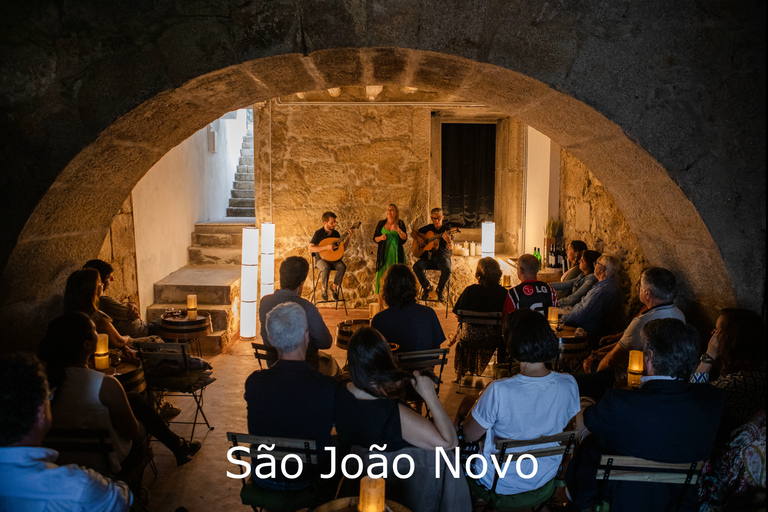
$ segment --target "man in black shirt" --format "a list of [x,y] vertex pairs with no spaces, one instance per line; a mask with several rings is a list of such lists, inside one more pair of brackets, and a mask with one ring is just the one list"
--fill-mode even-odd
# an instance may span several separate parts
[[[430,213],[432,223],[412,232],[412,236],[421,250],[429,243],[429,238],[439,235],[441,237],[433,241],[438,245],[432,249],[423,253],[413,267],[414,272],[422,288],[421,300],[426,300],[433,289],[426,277],[425,271],[435,269],[440,271],[440,276],[437,287],[437,300],[444,303],[444,288],[450,277],[451,273],[452,240],[450,232],[447,227],[443,225],[443,213],[441,208],[433,208]],[[429,235],[430,231],[434,234]]]
[[[321,241],[327,238],[340,238],[339,232],[335,230],[337,219],[335,212],[327,211],[322,216],[323,227],[315,232],[310,242],[310,252],[314,258],[314,264],[320,271],[320,281],[322,285],[322,300],[328,300],[328,296],[327,292],[329,275],[332,268],[336,272],[331,291],[334,300],[338,300],[338,294],[346,269],[345,263],[339,259],[335,261],[326,261],[321,257],[321,253],[328,252],[333,250],[332,245],[320,245]],[[352,232],[350,228],[349,232],[350,236]]]

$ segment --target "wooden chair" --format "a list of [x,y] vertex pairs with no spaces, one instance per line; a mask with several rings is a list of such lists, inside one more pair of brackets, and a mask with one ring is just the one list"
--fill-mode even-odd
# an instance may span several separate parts
[[253,342],[251,344],[254,351],[254,356],[257,360],[261,371],[265,368],[262,364],[262,360],[268,369],[271,361],[272,365],[278,358],[277,350],[273,347],[271,347],[261,343],[257,343]]
[[[210,381],[208,376],[210,372],[203,369],[197,369],[192,366],[189,345],[185,343],[166,343],[134,342],[134,346],[138,351],[139,356],[145,369],[146,380],[150,391],[158,398],[165,396],[192,397],[196,405],[195,415],[193,421],[183,421],[173,420],[168,423],[191,424],[192,430],[189,441],[193,440],[196,424],[205,424],[210,431],[214,429],[208,421],[203,409],[204,401],[204,391]],[[177,363],[180,370],[177,374],[164,375],[156,371],[164,365],[168,366]],[[201,415],[203,422],[197,421]]]
[[697,483],[705,461],[700,461],[688,463],[671,463],[657,462],[635,457],[614,455],[602,455],[596,477],[600,482],[597,496],[593,510],[597,512],[609,512],[611,503],[603,499],[609,481],[621,481],[674,484],[682,486],[673,506],[675,510],[679,510],[689,486]]
[[[399,353],[394,354],[401,368],[410,373],[417,370],[428,370],[433,372],[438,368],[435,374],[437,378],[436,387],[436,394],[439,395],[443,369],[447,361],[447,356],[450,350],[449,348],[438,348],[428,350]],[[413,405],[418,404],[417,412],[422,410],[420,408],[423,401],[419,398],[421,397],[406,401]],[[426,417],[430,416],[428,407]]]
[[[228,432],[227,439],[235,446],[246,446],[249,451],[236,450],[233,454],[238,461],[242,461],[244,457],[253,459],[268,452],[274,458],[276,467],[280,471],[281,461],[289,455],[297,455],[302,461],[305,470],[309,472],[310,484],[307,488],[296,490],[275,490],[262,487],[253,481],[251,477],[242,478],[241,500],[244,505],[249,505],[257,512],[263,509],[275,512],[285,512],[314,507],[332,499],[337,489],[338,478],[320,479],[321,470],[318,466],[318,451],[316,441],[308,439],[268,437]],[[258,451],[260,445],[274,447],[269,451]],[[239,474],[243,474],[244,466],[238,466]],[[254,462],[248,462],[252,467]],[[264,463],[261,459],[258,463]]]
[[[494,444],[499,453],[493,455],[501,468],[507,459],[511,460],[517,455],[527,454],[537,458],[553,456],[560,456],[560,464],[554,478],[540,488],[526,492],[513,495],[505,495],[497,494],[495,490],[497,486],[499,478],[498,472],[494,471],[494,479],[491,489],[487,489],[477,481],[469,480],[470,486],[470,491],[474,497],[482,499],[485,503],[484,511],[494,510],[498,512],[511,512],[529,509],[535,511],[541,511],[554,494],[557,487],[565,487],[565,483],[561,477],[563,467],[573,445],[576,434],[576,430],[569,430],[555,435],[545,436],[530,440],[497,439]],[[523,452],[507,452],[507,450],[521,447],[529,447]],[[510,462],[510,470],[511,466],[515,462]]]
[[[463,347],[462,339],[458,341],[454,355],[460,358],[460,352],[466,352],[475,363],[471,367],[468,373],[482,377],[482,372],[488,364],[496,351],[502,346],[503,340],[501,329],[502,323],[502,312],[479,312],[467,310],[458,310],[457,314],[459,322],[459,333],[468,326],[473,326],[481,328],[491,328],[478,347]],[[459,385],[457,393],[461,393],[462,382],[464,373],[461,368],[457,372],[457,381]]]

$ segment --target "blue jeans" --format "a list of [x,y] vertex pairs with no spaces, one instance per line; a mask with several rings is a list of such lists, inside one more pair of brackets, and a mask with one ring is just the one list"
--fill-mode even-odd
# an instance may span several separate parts
[[440,270],[440,276],[437,287],[437,293],[442,292],[451,275],[451,258],[450,253],[446,254],[437,252],[428,257],[422,256],[413,266],[414,272],[423,290],[431,289],[431,285],[426,277],[425,270]]

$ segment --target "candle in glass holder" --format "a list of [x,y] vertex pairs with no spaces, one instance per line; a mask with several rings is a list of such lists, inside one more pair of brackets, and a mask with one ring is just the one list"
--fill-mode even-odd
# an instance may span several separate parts
[[107,334],[97,334],[97,341],[96,350],[94,356],[94,365],[97,370],[106,370],[109,366],[109,350],[108,345],[109,339]]
[[195,310],[197,309],[197,296],[193,294],[189,294],[191,295],[187,295],[187,309],[190,310],[190,309]]
[[553,325],[558,323],[559,312],[559,308],[557,307],[549,307],[548,312],[548,322]]
[[641,384],[641,378],[643,371],[643,352],[639,350],[631,350],[629,355],[628,374],[628,384],[633,388],[639,388]]
[[505,287],[511,287],[511,275],[509,274],[502,274],[502,286]]
[[360,488],[360,494],[358,508],[358,512],[384,512],[385,508],[385,482],[383,478],[372,478],[366,475],[361,479]]

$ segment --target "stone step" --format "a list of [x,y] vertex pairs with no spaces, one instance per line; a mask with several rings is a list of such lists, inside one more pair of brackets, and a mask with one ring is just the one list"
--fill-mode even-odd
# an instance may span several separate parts
[[246,219],[227,218],[221,219],[200,222],[195,224],[195,233],[214,233],[218,234],[223,233],[242,233],[242,228],[247,227],[254,227],[255,225],[252,219]]
[[250,135],[246,134],[243,138],[243,142],[249,142],[253,143],[254,139],[254,137],[252,133]]
[[238,164],[241,165],[249,165],[253,166],[254,164],[254,158],[253,156],[249,157],[240,156]]
[[[221,305],[202,304],[198,303],[198,312],[202,313],[204,312],[210,314],[212,327],[213,331],[224,330],[234,334],[239,328],[239,322],[234,322],[233,308],[231,304]],[[150,322],[160,317],[168,308],[172,308],[186,312],[186,302],[182,303],[156,303],[147,308],[147,321]]]
[[233,189],[240,190],[255,190],[255,185],[254,181],[234,181],[233,184]]
[[[190,246],[188,249],[188,265],[241,265],[241,247],[233,248],[229,247]],[[253,207],[254,213],[255,217],[255,210]]]
[[227,207],[227,217],[251,217],[255,218],[255,207],[253,208]]
[[250,141],[248,141],[244,140],[241,147],[243,148],[241,149],[247,149],[254,150],[252,137]]
[[254,166],[252,165],[238,165],[237,168],[237,172],[240,173],[249,173],[253,174],[254,170]]
[[240,293],[240,267],[232,265],[215,265],[194,266],[188,265],[175,271],[154,284],[154,298],[156,304],[169,303],[186,303],[186,297],[190,294],[197,294],[198,304],[217,305],[228,305],[237,301]]
[[255,206],[255,200],[251,198],[229,198],[229,207],[240,207],[249,208]]
[[245,148],[241,148],[240,152],[242,157],[249,157],[253,158],[254,156],[254,151],[251,147],[250,149]]
[[254,181],[255,176],[253,172],[236,172],[235,175],[235,181],[243,181],[254,182],[255,180]]
[[255,191],[251,189],[252,190],[233,190],[232,189],[231,194],[233,198],[251,198],[255,200]]
[[253,137],[254,135],[254,134],[253,130],[247,130],[245,136],[246,137]]
[[218,247],[227,247],[240,248],[242,245],[242,232],[240,231],[234,233],[204,233],[192,232],[192,245],[195,246]]
[[[230,334],[224,330],[217,330],[219,331],[214,331],[200,340],[200,344],[203,355],[213,355],[220,354],[227,346],[231,338]],[[214,376],[215,374],[215,367],[214,369]]]

